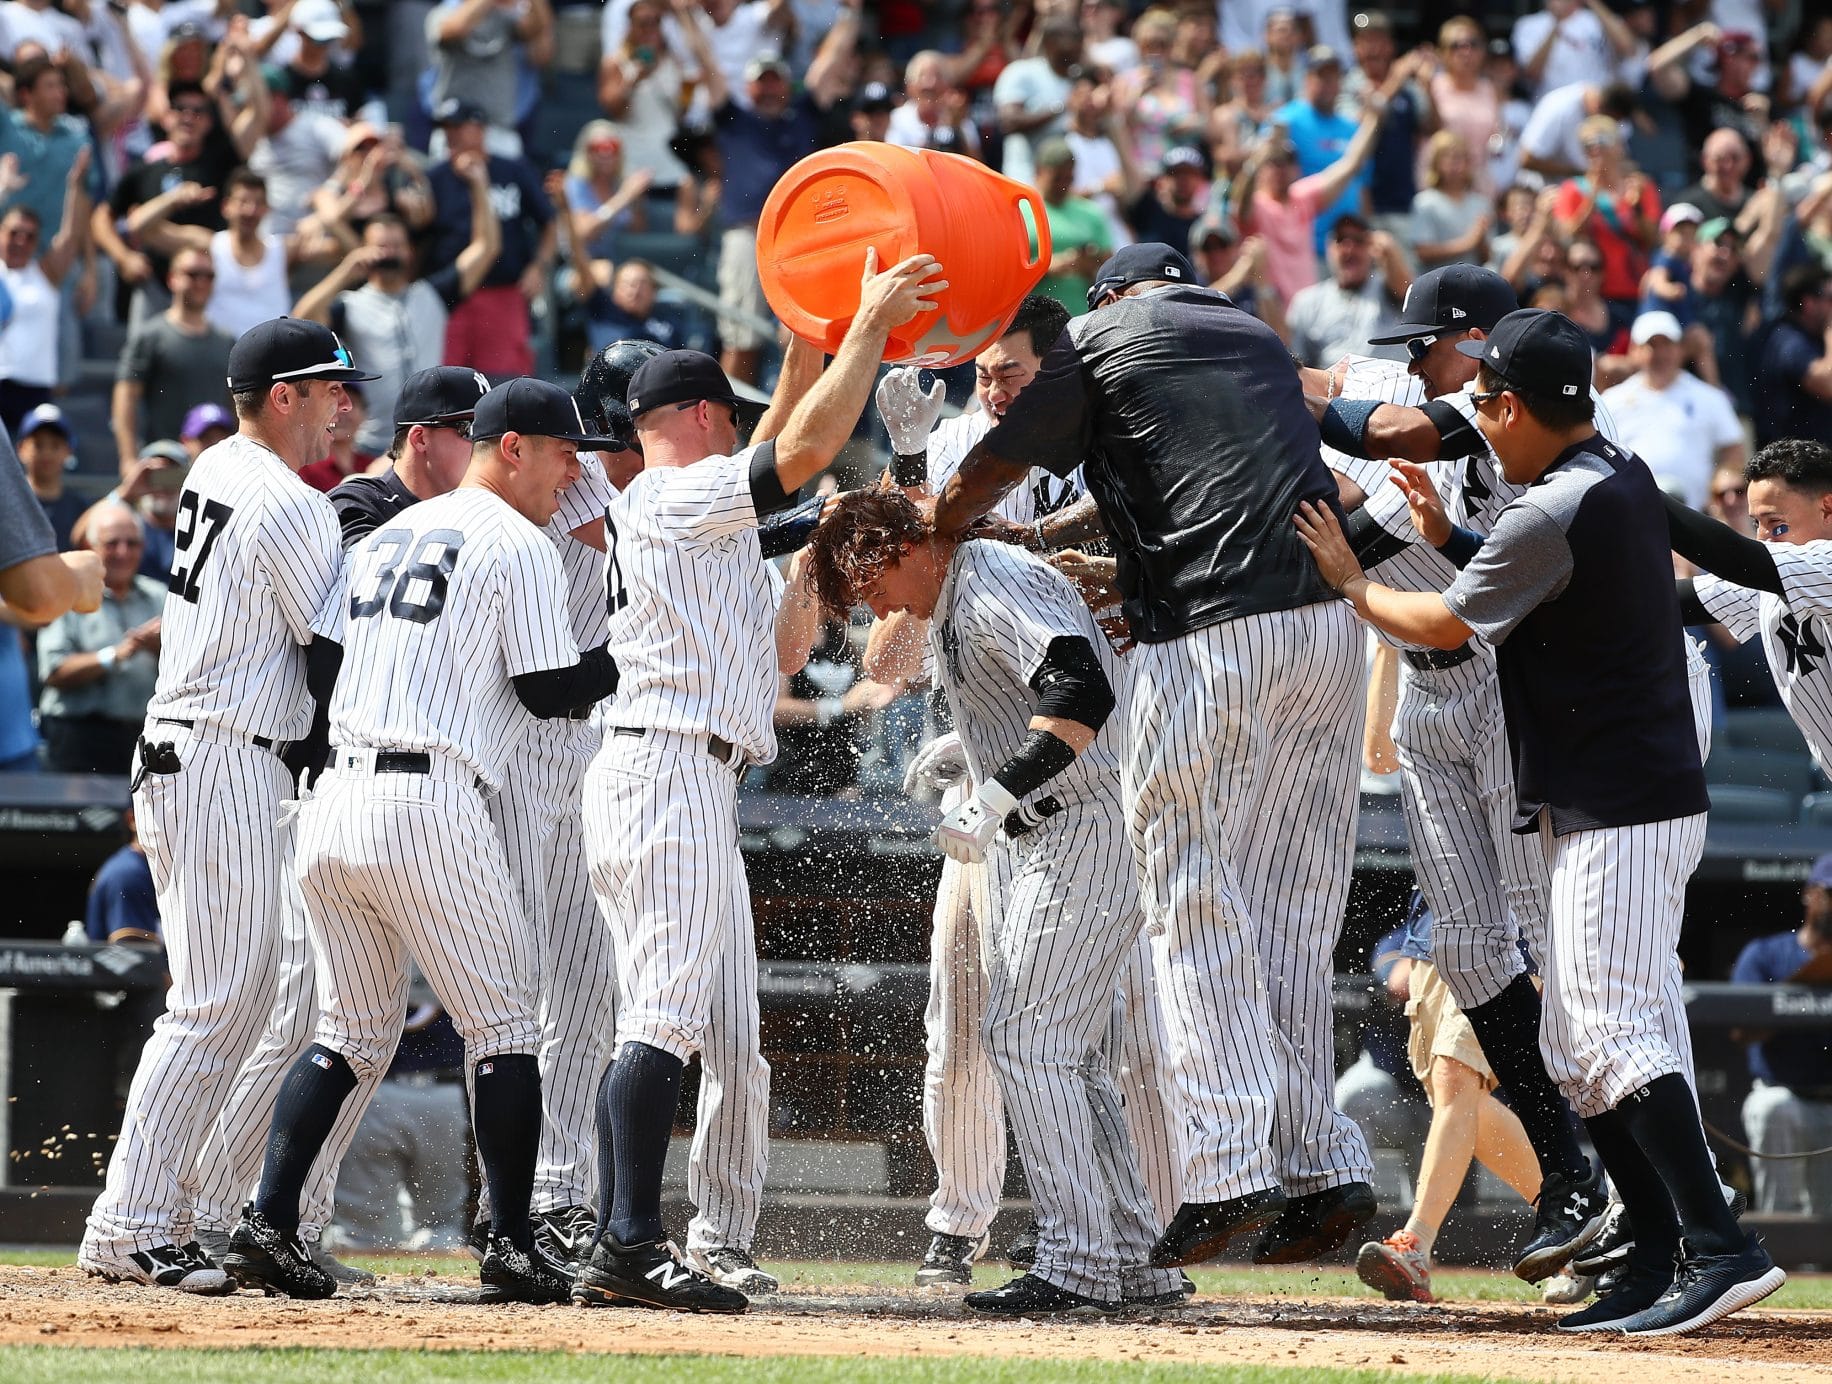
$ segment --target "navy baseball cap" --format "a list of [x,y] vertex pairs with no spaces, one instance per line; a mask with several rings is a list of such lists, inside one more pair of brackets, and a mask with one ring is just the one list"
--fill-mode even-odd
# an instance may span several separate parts
[[661,353],[642,363],[630,377],[627,395],[628,408],[632,418],[668,405],[702,401],[718,402],[731,406],[743,416],[757,407],[738,397],[717,361],[702,352],[678,349]]
[[371,381],[381,377],[356,370],[349,352],[331,328],[302,318],[283,316],[253,326],[239,337],[229,353],[227,385],[231,393],[264,388],[276,383],[306,380]]
[[573,396],[558,386],[537,378],[521,377],[495,387],[476,401],[471,434],[473,440],[495,439],[511,432],[527,436],[545,436],[570,441],[587,448],[608,447],[616,440],[588,432]]
[[1543,309],[1521,309],[1502,317],[1485,340],[1458,342],[1457,352],[1476,359],[1513,388],[1572,398],[1589,394],[1593,373],[1591,344],[1575,323],[1561,313]]
[[1134,283],[1161,280],[1200,285],[1201,278],[1187,257],[1169,245],[1157,242],[1141,242],[1122,248],[1103,263],[1087,292],[1087,304],[1091,310],[1110,293]]
[[416,424],[429,425],[458,421],[472,417],[480,401],[490,391],[490,383],[483,374],[467,367],[439,366],[417,372],[404,382],[395,405],[393,421],[396,428]]
[[1826,853],[1819,856],[1814,862],[1807,880],[1807,884],[1818,887],[1832,889],[1832,853]]
[[1390,333],[1368,339],[1372,345],[1394,344],[1418,337],[1478,328],[1487,332],[1518,307],[1517,295],[1507,280],[1493,270],[1469,264],[1453,264],[1434,269],[1418,276],[1407,291],[1401,310],[1401,320]]
[[488,123],[488,117],[482,107],[473,102],[457,96],[448,96],[437,105],[432,113],[434,125],[442,126],[466,123]]
[[25,415],[20,424],[18,438],[22,441],[37,432],[48,428],[61,434],[66,441],[74,445],[75,439],[74,431],[64,411],[55,404],[47,402],[36,406]]

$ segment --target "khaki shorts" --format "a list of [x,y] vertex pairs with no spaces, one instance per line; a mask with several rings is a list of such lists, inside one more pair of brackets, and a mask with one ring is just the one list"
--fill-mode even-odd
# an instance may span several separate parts
[[1410,973],[1410,997],[1405,1010],[1410,1024],[1408,1053],[1412,1069],[1430,1095],[1429,1073],[1435,1057],[1452,1058],[1476,1072],[1485,1090],[1492,1090],[1498,1084],[1471,1025],[1432,963],[1415,960]]
[[[722,306],[768,320],[773,316],[764,294],[757,268],[756,232],[753,226],[731,227],[722,234],[718,270],[719,297]],[[772,339],[750,323],[734,317],[720,316],[720,335],[723,346],[730,350],[760,350]]]

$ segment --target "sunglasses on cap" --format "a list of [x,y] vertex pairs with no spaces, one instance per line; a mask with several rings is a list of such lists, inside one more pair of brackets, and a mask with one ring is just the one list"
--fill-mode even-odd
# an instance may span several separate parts
[[1445,334],[1442,333],[1410,338],[1404,342],[1404,346],[1409,359],[1414,362],[1422,361],[1437,342],[1450,336],[1463,335],[1463,331]]

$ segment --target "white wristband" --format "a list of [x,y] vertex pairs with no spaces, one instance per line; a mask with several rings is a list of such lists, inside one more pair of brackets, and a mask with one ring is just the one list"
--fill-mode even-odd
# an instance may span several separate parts
[[120,655],[117,646],[108,646],[99,651],[96,656],[98,664],[105,670],[112,670],[119,660]]
[[995,778],[988,780],[977,789],[977,796],[1002,819],[1017,807],[1019,800]]

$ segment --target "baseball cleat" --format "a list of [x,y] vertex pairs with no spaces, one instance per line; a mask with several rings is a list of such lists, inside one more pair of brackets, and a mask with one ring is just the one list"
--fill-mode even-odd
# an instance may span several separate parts
[[1673,1282],[1673,1268],[1670,1261],[1663,1265],[1649,1266],[1630,1263],[1610,1272],[1618,1281],[1600,1293],[1597,1301],[1578,1311],[1566,1315],[1557,1322],[1557,1330],[1574,1333],[1616,1331],[1619,1323],[1649,1308],[1664,1295]]
[[1596,1289],[1597,1277],[1574,1272],[1569,1266],[1546,1280],[1542,1292],[1542,1302],[1554,1305],[1573,1305],[1586,1301]]
[[195,1241],[212,1262],[220,1266],[227,1256],[230,1236],[229,1230],[207,1229],[199,1227],[195,1231]]
[[182,1247],[166,1244],[146,1250],[115,1254],[91,1250],[85,1246],[78,1254],[77,1264],[87,1273],[110,1283],[129,1282],[201,1295],[222,1295],[234,1292],[235,1284],[225,1271],[210,1259],[198,1243],[194,1241]]
[[465,1235],[464,1244],[465,1251],[474,1259],[481,1262],[487,1252],[491,1229],[490,1221],[486,1218],[474,1223]]
[[1557,1272],[1600,1233],[1609,1201],[1600,1178],[1592,1174],[1581,1180],[1556,1173],[1544,1180],[1536,1203],[1535,1232],[1516,1258],[1513,1271],[1521,1280],[1537,1283]]
[[1014,1267],[1026,1270],[1034,1264],[1040,1228],[1037,1221],[1033,1218],[1027,1222],[1026,1226],[1010,1243],[1005,1252],[1005,1260]]
[[989,1243],[989,1232],[972,1237],[936,1233],[915,1274],[916,1286],[927,1287],[954,1284],[966,1285],[971,1283],[973,1264],[985,1251]]
[[1256,1264],[1279,1264],[1306,1262],[1327,1256],[1343,1246],[1379,1210],[1371,1185],[1357,1181],[1290,1199],[1284,1212],[1272,1223],[1252,1253]]
[[1592,1239],[1572,1255],[1568,1263],[1568,1269],[1583,1275],[1600,1276],[1625,1265],[1635,1242],[1634,1232],[1622,1202],[1612,1199],[1607,1207],[1602,1225]]
[[573,1285],[571,1299],[581,1306],[640,1305],[679,1311],[737,1314],[748,1309],[746,1295],[716,1282],[686,1261],[673,1243],[664,1239],[628,1247],[621,1246],[607,1233],[580,1268]]
[[330,1298],[338,1287],[331,1275],[312,1261],[308,1249],[296,1234],[282,1233],[251,1205],[245,1206],[242,1219],[231,1236],[229,1253],[223,1266],[241,1288],[257,1288],[270,1295],[277,1294],[304,1299]]
[[309,1252],[312,1262],[325,1271],[340,1285],[356,1287],[375,1287],[378,1281],[374,1273],[342,1262],[331,1252],[323,1248],[320,1240],[301,1237]]
[[1075,1312],[1112,1313],[1124,1305],[1123,1300],[1102,1300],[1063,1289],[1027,1273],[998,1288],[965,1294],[962,1302],[969,1310],[1011,1316],[1054,1315]]
[[750,1297],[778,1293],[781,1285],[776,1277],[758,1267],[748,1250],[725,1247],[690,1252],[689,1258],[715,1282],[736,1290]]
[[1415,1233],[1401,1229],[1380,1242],[1364,1242],[1358,1253],[1356,1263],[1357,1275],[1363,1283],[1381,1292],[1387,1300],[1429,1303],[1436,1300],[1431,1290],[1429,1258]]
[[1786,1282],[1786,1273],[1774,1263],[1761,1241],[1750,1235],[1740,1251],[1719,1255],[1700,1255],[1684,1247],[1673,1285],[1651,1306],[1614,1324],[1611,1329],[1636,1337],[1680,1335],[1704,1328],[1771,1295]]
[[1204,1262],[1224,1252],[1233,1236],[1270,1226],[1285,1210],[1289,1202],[1281,1189],[1273,1187],[1215,1203],[1184,1203],[1150,1252],[1150,1262],[1153,1267],[1179,1267]]
[[567,1303],[571,1297],[572,1277],[565,1267],[536,1247],[529,1250],[520,1249],[501,1236],[491,1234],[479,1271],[482,1290],[478,1300],[485,1304],[516,1302],[543,1304]]
[[596,1214],[583,1204],[571,1204],[535,1214],[533,1220],[535,1244],[547,1257],[565,1266],[573,1274],[589,1255],[597,1232]]

